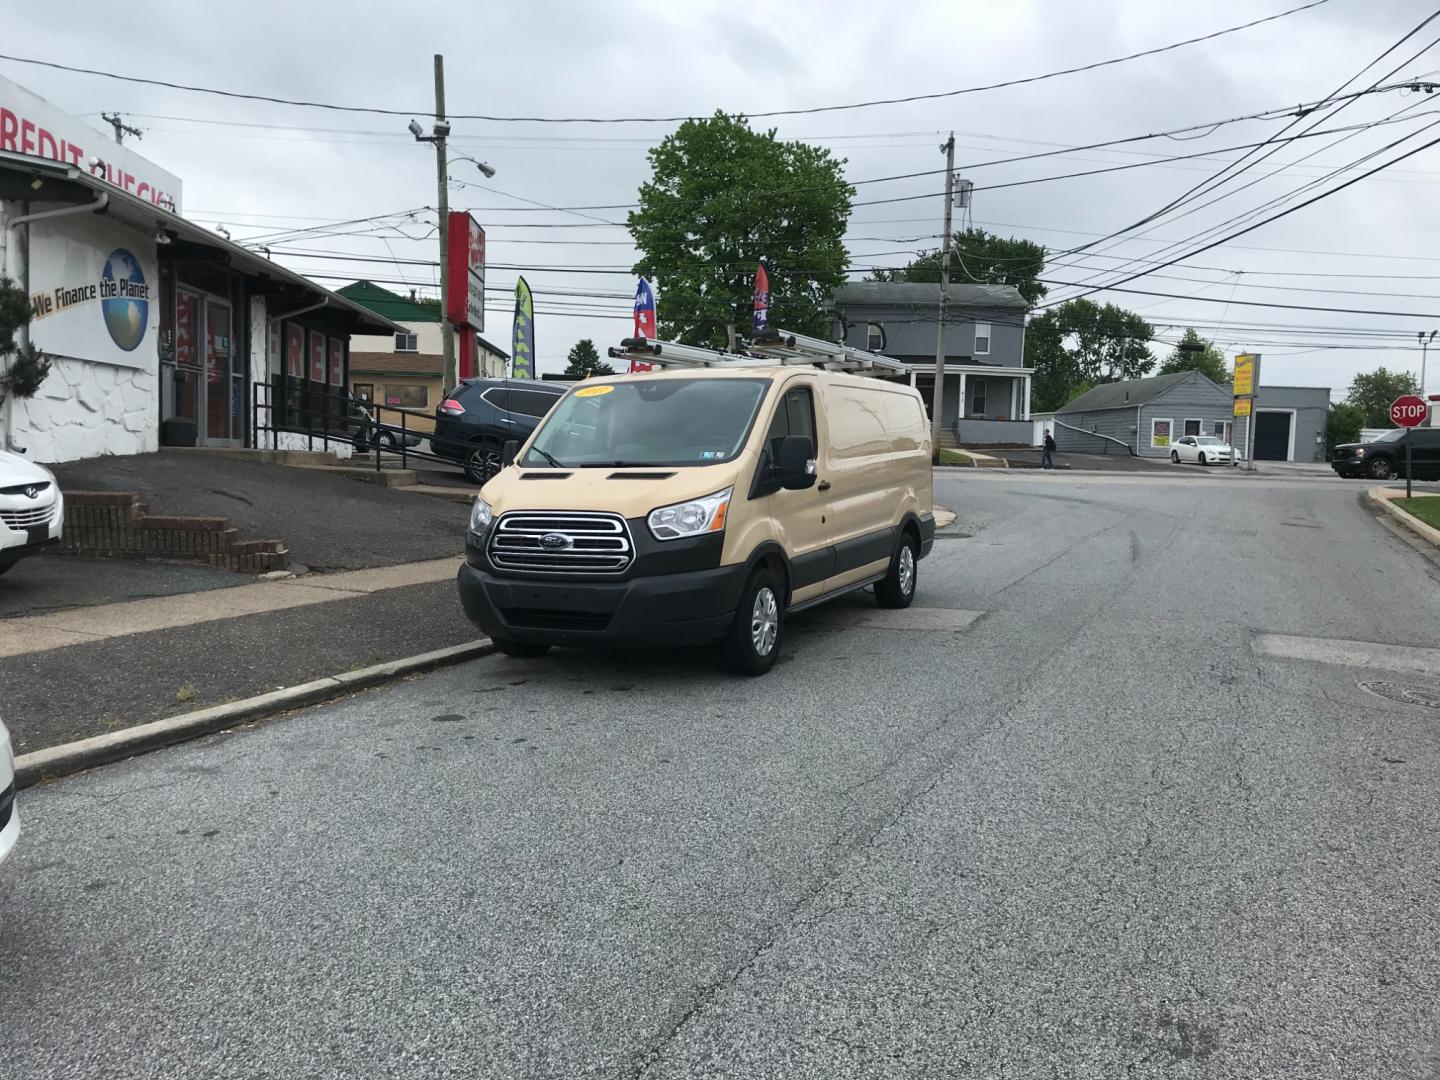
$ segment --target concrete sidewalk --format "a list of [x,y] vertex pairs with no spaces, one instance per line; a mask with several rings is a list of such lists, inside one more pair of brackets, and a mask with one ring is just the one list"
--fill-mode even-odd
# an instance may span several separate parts
[[0,709],[21,754],[389,661],[471,642],[482,636],[462,614],[453,583],[461,558],[455,556],[396,566],[274,581],[0,620]]

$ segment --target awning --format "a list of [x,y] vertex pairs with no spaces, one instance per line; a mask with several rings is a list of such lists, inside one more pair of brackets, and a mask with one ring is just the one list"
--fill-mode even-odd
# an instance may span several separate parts
[[217,263],[260,281],[259,291],[274,301],[268,315],[277,317],[325,302],[324,307],[312,313],[318,317],[322,310],[341,332],[376,335],[408,332],[407,328],[373,312],[291,270],[204,227],[120,189],[82,169],[60,163],[0,151],[0,198],[29,202],[79,205],[95,200],[100,193],[109,197],[101,213],[157,239],[163,235],[175,249],[174,254]]

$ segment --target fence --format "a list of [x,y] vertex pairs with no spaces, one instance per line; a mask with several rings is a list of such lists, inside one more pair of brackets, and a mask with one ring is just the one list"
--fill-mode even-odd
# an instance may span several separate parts
[[432,430],[416,430],[412,411],[359,401],[342,387],[319,387],[279,373],[267,381],[253,384],[252,421],[256,448],[283,450],[340,450],[347,448],[356,455],[372,454],[376,471],[382,471],[386,454],[398,456],[401,468],[409,468],[411,459],[461,468],[487,478],[499,469],[504,445],[497,439],[441,436]]

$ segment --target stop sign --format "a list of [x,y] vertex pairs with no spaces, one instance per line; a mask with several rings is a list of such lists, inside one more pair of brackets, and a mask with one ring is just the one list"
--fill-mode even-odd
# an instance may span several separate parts
[[1428,406],[1423,399],[1415,395],[1402,395],[1393,402],[1390,408],[1390,418],[1397,426],[1406,427],[1412,427],[1419,426],[1424,423],[1428,415]]

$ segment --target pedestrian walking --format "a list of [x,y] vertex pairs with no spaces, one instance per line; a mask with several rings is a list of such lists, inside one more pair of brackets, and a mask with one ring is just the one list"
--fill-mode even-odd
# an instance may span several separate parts
[[1057,447],[1057,445],[1049,429],[1044,432],[1042,459],[1041,467],[1047,469],[1054,468],[1053,458],[1053,454]]

